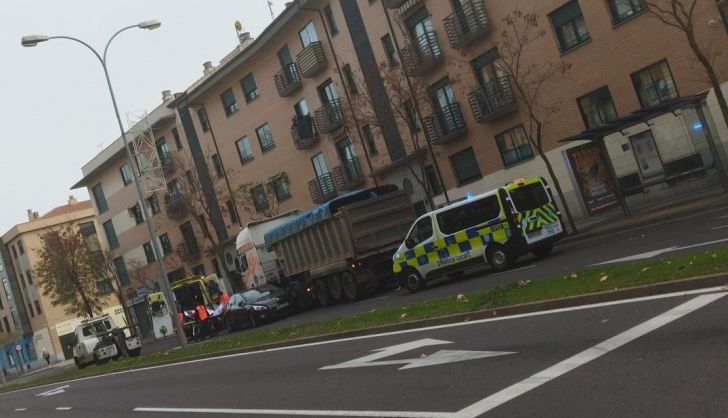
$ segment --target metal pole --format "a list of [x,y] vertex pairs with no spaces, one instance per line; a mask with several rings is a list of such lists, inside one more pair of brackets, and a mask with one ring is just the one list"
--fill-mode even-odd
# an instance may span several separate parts
[[703,104],[702,103],[695,106],[696,112],[703,129],[709,148],[714,160],[714,165],[719,175],[724,191],[728,191],[728,179],[720,154],[709,127],[703,108]]

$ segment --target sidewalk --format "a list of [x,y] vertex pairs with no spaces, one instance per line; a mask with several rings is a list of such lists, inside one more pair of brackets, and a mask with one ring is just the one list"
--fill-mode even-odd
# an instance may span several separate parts
[[52,375],[60,373],[71,367],[75,367],[73,360],[66,360],[64,361],[56,362],[46,366],[34,368],[22,375],[12,374],[6,377],[7,382],[16,384],[19,383],[24,383],[28,381],[34,380],[40,375]]
[[637,207],[630,207],[631,215],[626,218],[620,206],[602,214],[576,222],[578,233],[564,238],[559,243],[563,244],[576,242],[606,234],[624,231],[640,226],[666,221],[693,214],[697,214],[704,211],[728,207],[728,194],[721,190],[691,195],[685,197],[653,203]]

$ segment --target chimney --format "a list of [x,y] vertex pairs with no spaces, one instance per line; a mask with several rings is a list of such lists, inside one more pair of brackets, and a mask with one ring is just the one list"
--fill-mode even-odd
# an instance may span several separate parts
[[78,202],[76,198],[72,195],[70,195],[68,199],[68,205],[71,206],[76,205]]
[[171,92],[171,90],[163,90],[162,93],[163,102],[165,102],[173,99],[174,98]]
[[214,69],[214,68],[211,62],[210,61],[206,61],[208,62],[203,63],[204,71],[203,69],[203,74],[206,75],[210,74]]
[[253,39],[250,34],[250,32],[244,32],[238,34],[239,39],[241,48],[244,49],[248,47],[253,41]]
[[28,221],[31,222],[37,219],[36,213],[34,213],[32,209],[28,209],[27,212]]

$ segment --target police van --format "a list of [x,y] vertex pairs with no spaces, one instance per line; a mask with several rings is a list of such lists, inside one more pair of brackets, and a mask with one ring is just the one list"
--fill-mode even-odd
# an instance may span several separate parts
[[529,178],[516,180],[502,187],[428,213],[417,219],[393,257],[393,269],[401,284],[411,291],[423,289],[427,280],[445,274],[456,276],[462,274],[464,268],[475,264],[488,263],[497,271],[508,269],[521,256],[529,252],[539,257],[549,256],[555,242],[563,236],[564,230],[559,211],[554,203],[549,187],[543,178]]

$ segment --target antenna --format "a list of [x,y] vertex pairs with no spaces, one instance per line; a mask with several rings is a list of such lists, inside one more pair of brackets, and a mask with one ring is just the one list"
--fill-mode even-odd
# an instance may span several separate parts
[[267,0],[268,5],[272,21],[273,20],[275,19],[275,17],[273,9],[273,4],[272,0]]

